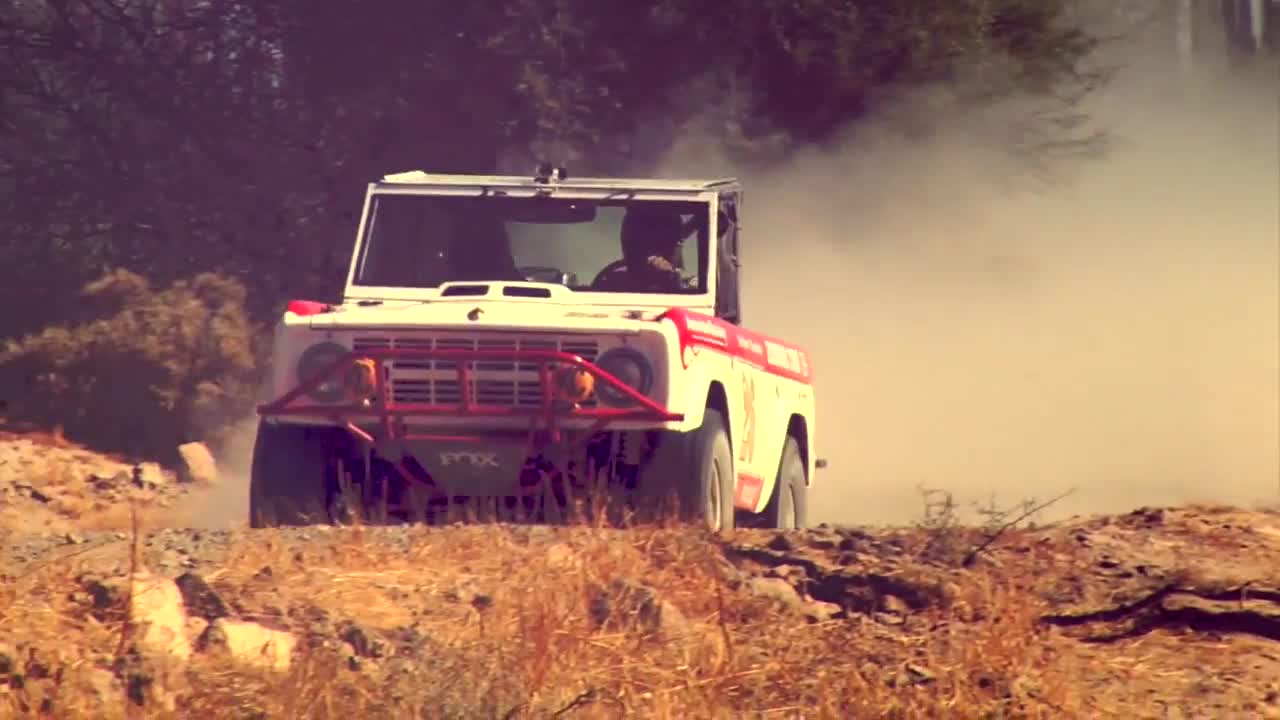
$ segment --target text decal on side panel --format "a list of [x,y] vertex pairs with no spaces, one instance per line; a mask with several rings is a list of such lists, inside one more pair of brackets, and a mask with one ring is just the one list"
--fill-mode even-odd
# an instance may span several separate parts
[[812,369],[805,351],[784,341],[747,330],[711,316],[681,308],[672,308],[658,317],[658,321],[665,319],[671,320],[677,330],[681,346],[681,357],[686,359],[685,350],[691,346],[704,347],[722,352],[755,365],[768,373],[807,384],[813,384]]
[[738,376],[722,378],[731,394],[729,405],[730,421],[736,430],[733,442],[736,460],[734,502],[735,507],[757,513],[771,484],[764,477],[775,472],[774,451],[780,453],[789,411],[785,402],[779,403],[777,383],[783,379],[807,385],[813,383],[813,370],[805,351],[781,340],[750,331],[711,316],[680,308],[672,308],[657,319],[670,319],[677,331],[681,363],[687,368],[700,348],[731,357],[740,368],[734,374]]
[[743,373],[742,377],[743,407],[743,431],[739,445],[738,459],[748,465],[754,463],[754,456],[756,433],[756,412],[755,379],[749,373]]

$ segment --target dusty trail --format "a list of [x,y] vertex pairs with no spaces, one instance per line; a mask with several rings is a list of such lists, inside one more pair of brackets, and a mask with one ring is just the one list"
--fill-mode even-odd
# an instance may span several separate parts
[[[72,541],[52,534],[0,535],[0,717],[15,717],[41,706],[60,717],[123,717],[129,707],[157,718],[168,712],[265,712],[267,717],[406,717],[548,717],[579,701],[581,717],[718,717],[776,709],[782,717],[881,716],[895,707],[903,717],[937,717],[941,707],[965,717],[992,716],[1073,718],[1280,717],[1280,655],[1274,648],[1280,614],[1280,515],[1202,508],[1146,509],[1128,515],[1005,534],[967,568],[956,564],[982,536],[964,528],[894,531],[830,527],[783,534],[753,530],[724,541],[689,532],[531,527],[308,528],[273,531],[157,530],[134,539],[123,532],[83,532]],[[1204,547],[1230,549],[1232,563],[1196,561]],[[137,567],[132,607],[126,577]]]

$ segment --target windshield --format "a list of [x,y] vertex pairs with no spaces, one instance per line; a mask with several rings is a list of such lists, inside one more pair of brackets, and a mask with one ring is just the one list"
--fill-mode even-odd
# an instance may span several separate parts
[[374,193],[358,255],[353,284],[372,287],[433,288],[450,281],[510,280],[558,283],[578,291],[698,294],[706,289],[707,224],[711,210],[707,202],[646,200],[604,201],[533,197],[475,197]]

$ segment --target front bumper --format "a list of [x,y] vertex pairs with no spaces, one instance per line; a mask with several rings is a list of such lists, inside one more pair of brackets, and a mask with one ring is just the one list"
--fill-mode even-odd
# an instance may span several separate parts
[[[562,351],[527,349],[448,349],[380,348],[349,352],[275,399],[257,407],[260,418],[316,418],[343,427],[362,440],[377,444],[394,441],[461,439],[465,437],[418,431],[448,419],[527,420],[528,431],[544,442],[558,442],[567,421],[587,422],[591,434],[621,421],[657,424],[682,421],[684,416],[652,400],[582,356]],[[452,363],[462,393],[459,402],[439,403],[394,402],[391,398],[389,363],[400,361],[444,361]],[[540,403],[530,406],[478,402],[473,391],[474,362],[503,361],[537,366]],[[603,384],[631,402],[628,407],[584,406],[562,390],[558,383],[572,372],[589,374],[595,396]],[[341,376],[347,397],[339,403],[317,402],[307,396],[323,383]]]

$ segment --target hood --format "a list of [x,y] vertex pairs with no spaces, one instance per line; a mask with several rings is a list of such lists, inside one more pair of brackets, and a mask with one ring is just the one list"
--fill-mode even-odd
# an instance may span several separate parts
[[448,328],[453,329],[534,329],[565,328],[587,330],[613,330],[640,329],[648,326],[668,307],[626,307],[520,301],[516,302],[458,298],[445,300],[415,301],[392,300],[377,302],[351,303],[333,307],[332,311],[313,315],[306,319],[313,330],[341,330],[345,328],[378,329]]

